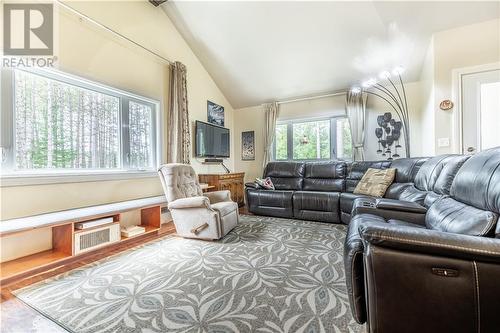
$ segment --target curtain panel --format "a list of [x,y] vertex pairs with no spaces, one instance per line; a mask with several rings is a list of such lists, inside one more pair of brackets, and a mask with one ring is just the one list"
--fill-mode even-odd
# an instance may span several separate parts
[[180,62],[176,62],[170,65],[170,71],[169,98],[167,114],[167,130],[168,134],[167,141],[167,163],[181,163],[190,164],[191,142],[188,105],[187,92],[186,66]]
[[265,118],[264,152],[263,166],[264,168],[271,159],[272,155],[272,148],[275,136],[276,128],[276,123],[279,111],[279,105],[276,101],[272,103],[264,104]]
[[356,92],[348,91],[346,97],[346,112],[349,122],[352,136],[353,152],[353,161],[364,161],[364,148],[365,130],[366,108],[366,96],[364,96],[362,92]]

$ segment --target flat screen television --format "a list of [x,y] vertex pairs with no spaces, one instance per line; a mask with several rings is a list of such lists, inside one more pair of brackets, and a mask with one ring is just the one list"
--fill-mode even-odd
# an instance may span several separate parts
[[195,126],[196,135],[195,136],[195,143],[196,157],[225,158],[230,158],[230,136],[229,129],[212,124],[199,121],[196,121]]

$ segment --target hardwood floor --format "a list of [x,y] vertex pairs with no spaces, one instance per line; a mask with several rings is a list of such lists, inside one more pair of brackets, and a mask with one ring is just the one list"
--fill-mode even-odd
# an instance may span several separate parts
[[[119,253],[139,245],[138,243],[129,243],[102,254],[97,254],[93,256],[85,258],[77,262],[57,268],[53,270],[29,277],[23,280],[1,288],[0,309],[0,333],[59,333],[67,331],[56,323],[44,316],[16,298],[12,293],[12,291],[57,275],[82,266],[111,255]],[[157,239],[172,235],[173,231],[162,235],[151,237],[151,241]],[[239,209],[240,214],[250,214],[244,206]]]

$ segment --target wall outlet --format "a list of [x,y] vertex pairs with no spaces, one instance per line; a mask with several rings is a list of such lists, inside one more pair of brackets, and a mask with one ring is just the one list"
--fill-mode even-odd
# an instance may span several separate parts
[[438,138],[438,147],[449,147],[450,145],[450,139],[448,138]]

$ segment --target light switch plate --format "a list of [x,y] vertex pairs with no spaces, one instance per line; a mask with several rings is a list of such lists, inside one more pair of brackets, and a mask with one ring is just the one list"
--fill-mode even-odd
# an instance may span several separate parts
[[449,138],[438,138],[438,147],[448,147],[450,146],[450,142]]

